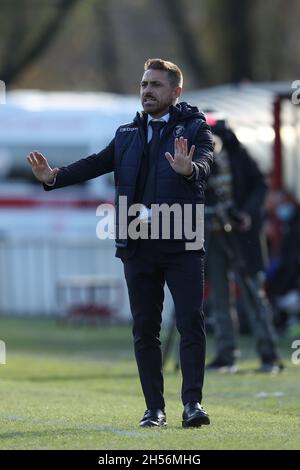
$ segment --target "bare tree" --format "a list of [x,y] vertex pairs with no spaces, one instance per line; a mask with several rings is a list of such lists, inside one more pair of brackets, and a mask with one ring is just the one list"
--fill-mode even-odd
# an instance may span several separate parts
[[118,62],[118,54],[117,39],[115,35],[115,28],[112,19],[112,15],[110,9],[110,0],[103,0],[95,5],[95,12],[97,17],[97,21],[99,25],[99,40],[98,45],[100,56],[101,75],[108,90],[112,92],[122,93],[127,91],[124,88],[122,79],[120,75],[120,68]]
[[228,47],[229,58],[231,58],[231,80],[234,82],[238,82],[244,79],[252,79],[252,35],[251,12],[253,5],[253,0],[227,0],[223,18],[225,28],[227,29]]
[[[70,12],[78,0],[57,0],[57,4],[55,14],[48,20],[46,24],[39,28],[40,32],[31,43],[31,45],[28,45],[28,36],[32,35],[32,29],[37,29],[35,25],[37,21],[32,21],[25,26],[24,17],[26,10],[30,5],[30,3],[18,0],[1,6],[2,12],[5,5],[7,8],[3,10],[9,15],[9,20],[12,24],[12,28],[8,33],[6,38],[6,51],[4,52],[0,72],[0,77],[5,83],[8,88],[24,69],[43,53],[51,43]],[[4,19],[8,22],[8,17]]]
[[195,86],[199,86],[206,82],[206,67],[204,66],[202,58],[198,51],[199,49],[195,46],[198,42],[198,38],[195,38],[188,23],[186,13],[186,4],[181,0],[161,0],[166,12],[166,18],[170,21],[175,32],[179,39],[177,44],[181,46],[182,53],[190,67],[192,73]]
[[244,79],[253,79],[252,63],[253,59],[253,46],[252,35],[254,34],[253,19],[253,10],[257,0],[207,0],[206,4],[211,31],[212,39],[217,45],[217,51],[216,60],[219,62],[216,64],[221,80],[228,80],[232,82],[239,82]]

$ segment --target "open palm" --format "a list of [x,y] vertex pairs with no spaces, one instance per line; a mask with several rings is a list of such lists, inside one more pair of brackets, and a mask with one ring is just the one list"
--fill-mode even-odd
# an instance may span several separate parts
[[175,139],[175,143],[174,147],[175,147],[174,159],[168,151],[165,155],[171,166],[176,172],[185,176],[191,176],[193,169],[192,159],[195,149],[195,145],[192,145],[188,153],[188,141],[182,137]]
[[49,165],[47,159],[39,152],[35,151],[30,153],[27,157],[28,162],[31,166],[33,173],[38,180],[44,183],[52,183],[54,180],[59,170],[59,168],[52,169]]

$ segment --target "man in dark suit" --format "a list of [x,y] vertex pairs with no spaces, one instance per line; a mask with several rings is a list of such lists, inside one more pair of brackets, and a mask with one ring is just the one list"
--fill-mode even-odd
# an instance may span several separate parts
[[[204,201],[203,188],[213,160],[213,144],[211,132],[203,114],[187,103],[176,104],[182,90],[182,73],[175,64],[159,59],[149,59],[145,64],[140,90],[143,112],[137,114],[133,122],[122,126],[117,130],[114,138],[104,150],[65,167],[52,169],[43,155],[34,151],[27,157],[34,174],[44,185],[46,191],[81,182],[114,171],[116,190],[116,237],[117,255],[123,262],[133,320],[133,331],[136,360],[147,409],[139,425],[143,427],[166,425],[160,334],[165,281],[169,287],[175,304],[177,327],[181,336],[180,356],[183,379],[182,390],[182,399],[184,407],[182,426],[193,427],[209,424],[209,417],[201,405],[205,356],[205,332],[202,306],[203,288],[203,243],[199,243],[203,229],[199,215]],[[143,236],[138,239],[132,235],[132,217],[118,217],[124,208],[124,198],[128,208],[137,203],[140,208],[138,220]],[[152,234],[158,218],[154,217],[155,207],[175,208],[169,219],[168,230],[162,229],[163,219],[158,225],[157,237]]]

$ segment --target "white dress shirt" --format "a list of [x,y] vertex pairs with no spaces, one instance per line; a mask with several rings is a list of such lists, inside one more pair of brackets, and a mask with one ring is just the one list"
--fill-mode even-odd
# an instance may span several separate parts
[[[165,121],[167,124],[168,120],[169,122],[170,114],[168,113],[158,119],[151,117],[151,115],[148,115],[147,133],[147,141],[148,143],[151,141],[153,133],[153,130],[150,124],[151,121]],[[163,130],[162,128],[161,133]]]

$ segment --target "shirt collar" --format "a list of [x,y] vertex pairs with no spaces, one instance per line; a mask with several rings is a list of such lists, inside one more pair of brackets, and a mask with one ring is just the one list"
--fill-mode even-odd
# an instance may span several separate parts
[[169,121],[170,117],[170,113],[168,113],[166,114],[160,118],[158,119],[156,119],[150,116],[150,114],[148,114],[148,118],[147,125],[149,125],[150,121],[165,121],[167,123]]

